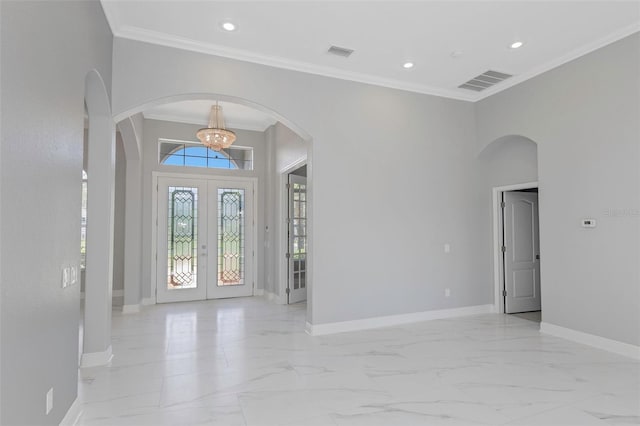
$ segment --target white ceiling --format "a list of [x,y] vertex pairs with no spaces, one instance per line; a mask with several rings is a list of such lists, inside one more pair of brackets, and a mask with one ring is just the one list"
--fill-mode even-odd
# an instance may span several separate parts
[[[165,104],[145,110],[143,114],[146,119],[151,119],[177,122],[201,125],[203,127],[207,125],[212,104],[212,100],[192,100]],[[240,104],[225,102],[218,102],[222,108],[226,126],[227,128],[263,131],[278,120],[263,112]]]
[[[181,48],[306,72],[470,101],[476,101],[640,30],[640,1],[481,1],[307,1],[303,0],[269,1],[102,0],[103,7],[115,36]],[[489,69],[515,75],[514,77],[480,93],[457,88],[461,84]],[[354,49],[355,53],[348,59],[326,53],[330,45]],[[239,27],[235,32],[225,32],[219,25],[228,19]],[[508,47],[516,39],[526,44],[516,51]],[[401,65],[407,61],[415,62],[415,68],[406,71]],[[200,115],[206,115],[207,107]]]

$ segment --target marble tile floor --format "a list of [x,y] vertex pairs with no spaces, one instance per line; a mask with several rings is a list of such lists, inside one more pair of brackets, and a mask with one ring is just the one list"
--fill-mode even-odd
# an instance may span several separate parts
[[305,305],[281,306],[257,297],[149,306],[138,314],[113,314],[113,349],[115,356],[110,366],[81,370],[79,396],[83,411],[79,425],[282,425],[299,426],[388,425],[640,425],[640,362],[576,343],[540,334],[536,323],[513,316],[491,314],[432,321],[372,330],[314,337],[303,332],[306,314]]

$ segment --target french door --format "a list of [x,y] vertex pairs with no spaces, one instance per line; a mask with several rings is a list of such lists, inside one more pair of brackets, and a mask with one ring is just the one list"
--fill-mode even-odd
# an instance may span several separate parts
[[307,299],[307,288],[306,284],[307,264],[307,188],[306,177],[289,174],[289,181],[288,206],[289,211],[288,218],[289,227],[288,232],[288,276],[287,287],[288,303],[297,303]]
[[159,303],[247,296],[253,295],[254,273],[254,222],[253,215],[254,181],[166,177],[158,177],[157,251],[156,298]]

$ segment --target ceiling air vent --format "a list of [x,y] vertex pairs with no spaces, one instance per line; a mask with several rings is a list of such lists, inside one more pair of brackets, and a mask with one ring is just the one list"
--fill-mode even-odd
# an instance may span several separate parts
[[355,50],[336,46],[330,46],[330,47],[327,52],[331,54],[347,58],[354,52],[354,51]]
[[507,74],[489,70],[458,86],[460,88],[471,90],[479,92],[484,90],[513,76],[508,74]]

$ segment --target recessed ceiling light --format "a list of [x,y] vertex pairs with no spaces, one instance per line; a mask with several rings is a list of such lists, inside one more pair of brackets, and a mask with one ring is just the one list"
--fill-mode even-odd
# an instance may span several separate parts
[[414,67],[414,63],[412,62],[406,62],[403,64],[403,68],[408,69],[412,68]]
[[517,42],[513,42],[510,46],[511,49],[517,49],[523,46],[524,44],[524,43],[520,41],[515,41]]
[[235,31],[237,27],[234,23],[233,23],[229,21],[225,21],[227,22],[223,22],[221,26],[226,31],[230,31],[228,32]]

